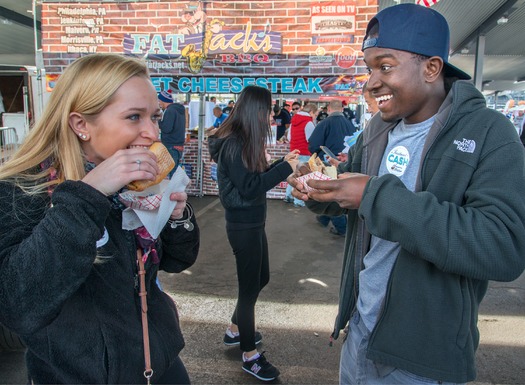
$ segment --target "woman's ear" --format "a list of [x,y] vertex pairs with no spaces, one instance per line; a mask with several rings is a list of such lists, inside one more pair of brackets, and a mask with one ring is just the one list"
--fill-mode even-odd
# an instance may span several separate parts
[[72,112],[69,116],[69,126],[78,137],[83,141],[89,140],[89,133],[87,127],[87,123],[84,117],[80,114],[76,112]]
[[429,58],[426,62],[425,73],[425,79],[429,82],[433,82],[437,79],[438,79],[440,74],[442,73],[444,68],[444,64],[442,58],[441,58],[437,56],[434,56]]

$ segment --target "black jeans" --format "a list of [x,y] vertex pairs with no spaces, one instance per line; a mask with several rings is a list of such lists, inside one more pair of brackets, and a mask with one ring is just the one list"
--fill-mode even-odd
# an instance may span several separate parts
[[240,349],[245,352],[251,351],[256,349],[255,340],[255,305],[259,294],[269,281],[269,261],[267,240],[264,222],[263,224],[248,228],[239,228],[233,224],[227,224],[227,235],[234,254],[236,259],[236,263],[238,280],[238,298],[235,310],[230,321],[238,326],[240,335]]

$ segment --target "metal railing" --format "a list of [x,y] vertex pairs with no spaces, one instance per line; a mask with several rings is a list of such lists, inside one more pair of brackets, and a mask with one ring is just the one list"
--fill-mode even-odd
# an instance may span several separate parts
[[18,148],[18,136],[14,127],[0,127],[0,165],[7,161]]

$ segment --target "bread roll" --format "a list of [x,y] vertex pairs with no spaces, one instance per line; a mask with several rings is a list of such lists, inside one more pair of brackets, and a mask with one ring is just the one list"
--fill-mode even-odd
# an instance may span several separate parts
[[329,176],[332,179],[337,179],[337,171],[336,167],[332,166],[325,166],[325,165],[322,161],[317,155],[315,152],[310,158],[308,161],[308,166],[312,172],[318,171],[325,175]]
[[161,182],[169,173],[174,167],[175,163],[171,155],[168,151],[166,147],[160,142],[154,142],[149,149],[151,151],[156,155],[157,159],[157,164],[159,168],[159,173],[155,180],[142,180],[134,181],[130,183],[126,186],[129,190],[136,191],[142,191],[146,189],[151,186],[155,185]]
[[324,174],[328,176],[332,179],[337,179],[337,171],[336,167],[332,166],[325,166],[323,171],[323,175]]
[[309,169],[310,167],[311,172],[315,172],[316,171],[322,172],[324,166],[320,158],[318,157],[316,153],[315,153],[313,154],[312,154],[308,161]]

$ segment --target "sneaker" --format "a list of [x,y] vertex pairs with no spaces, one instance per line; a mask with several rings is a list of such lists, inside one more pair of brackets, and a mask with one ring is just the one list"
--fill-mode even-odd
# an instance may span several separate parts
[[[231,346],[240,345],[240,337],[239,335],[232,337],[226,333],[225,333],[223,341],[226,346]],[[255,334],[255,343],[256,345],[260,344],[262,340],[262,336],[260,332],[256,331]]]
[[338,231],[334,228],[332,228],[334,227],[330,228],[329,232],[332,234],[339,236],[345,236],[345,233],[342,233]]
[[273,380],[279,376],[280,374],[279,370],[266,360],[263,351],[257,359],[249,361],[244,362],[242,369],[246,372],[250,374],[263,381],[269,381]]
[[318,215],[315,217],[317,221],[321,226],[326,227],[328,226],[329,222],[330,221],[326,222],[325,222],[321,216],[319,215]]

